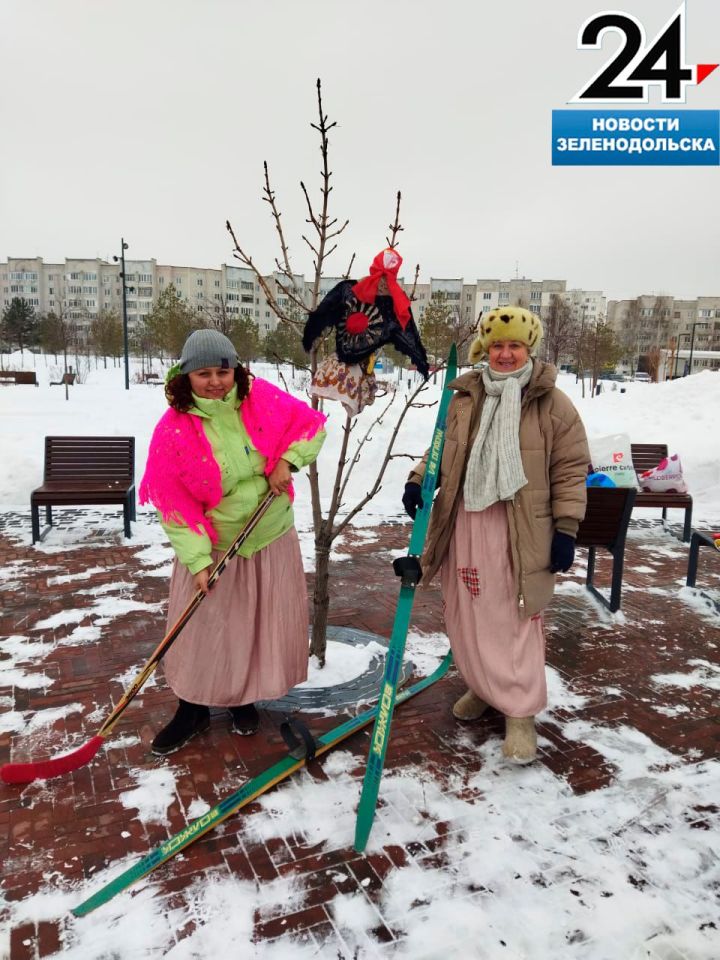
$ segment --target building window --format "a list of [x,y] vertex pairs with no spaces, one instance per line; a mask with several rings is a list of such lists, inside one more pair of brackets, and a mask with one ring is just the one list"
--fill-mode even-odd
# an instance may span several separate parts
[[492,299],[492,294],[488,292],[484,292],[483,294],[483,298],[484,300],[488,300]]
[[202,278],[198,278],[196,282],[197,284],[197,286],[203,286],[203,280]]
[[254,285],[252,282],[246,281],[241,281],[240,285],[241,289],[248,290],[254,290]]

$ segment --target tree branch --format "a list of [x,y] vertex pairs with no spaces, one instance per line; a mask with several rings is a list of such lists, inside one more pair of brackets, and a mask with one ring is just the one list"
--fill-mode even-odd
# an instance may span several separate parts
[[427,387],[427,383],[423,381],[415,390],[408,399],[399,417],[390,439],[383,461],[372,488],[366,495],[344,518],[338,525],[332,528],[331,535],[334,539],[381,489],[381,482],[391,457],[393,447],[404,419],[419,393]]
[[386,237],[386,242],[391,249],[395,249],[398,244],[397,235],[404,230],[399,221],[399,216],[401,200],[401,192],[398,190],[396,200],[396,208],[394,222],[389,224],[388,228],[391,232],[390,237]]
[[265,295],[268,304],[278,318],[286,322],[292,322],[292,318],[287,315],[278,304],[274,294],[270,288],[266,280],[260,272],[252,259],[239,245],[233,229],[228,219],[225,226],[232,238],[235,248],[232,256],[238,259],[246,266],[252,270],[257,280]]
[[358,441],[357,447],[344,478],[340,491],[340,495],[339,499],[341,504],[348,482],[355,466],[359,461],[364,445],[372,439],[371,436],[372,430],[381,423],[384,416],[390,408],[395,399],[396,395],[393,395],[389,402],[383,410],[370,425],[362,439]]
[[343,279],[349,279],[356,254],[353,253],[346,271],[343,275]]
[[285,241],[284,235],[281,222],[281,216],[277,208],[275,201],[275,193],[272,191],[269,179],[269,174],[267,162],[263,161],[265,185],[264,190],[264,201],[269,203],[279,238],[282,252],[285,274],[292,278],[292,271],[289,260],[289,251]]
[[416,290],[419,274],[420,266],[421,265],[417,264],[415,270],[413,285],[409,297],[411,301],[415,301]]

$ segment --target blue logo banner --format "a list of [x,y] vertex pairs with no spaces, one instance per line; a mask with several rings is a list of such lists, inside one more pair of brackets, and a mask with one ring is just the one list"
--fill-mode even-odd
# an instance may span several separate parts
[[552,110],[552,165],[681,165],[720,166],[720,110],[564,110]]

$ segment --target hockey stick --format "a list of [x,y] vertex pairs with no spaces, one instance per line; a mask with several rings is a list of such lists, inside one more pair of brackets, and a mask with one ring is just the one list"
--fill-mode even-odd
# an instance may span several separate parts
[[[56,777],[80,768],[89,762],[98,752],[117,721],[151,675],[167,651],[179,635],[206,595],[199,589],[176,622],[156,648],[140,672],[99,729],[98,733],[75,751],[55,758],[33,762],[4,764],[0,769],[0,779],[7,783],[27,783],[35,780]],[[227,564],[235,555],[267,511],[276,496],[270,491],[261,502],[213,570],[208,580],[208,590],[212,587],[223,572]]]

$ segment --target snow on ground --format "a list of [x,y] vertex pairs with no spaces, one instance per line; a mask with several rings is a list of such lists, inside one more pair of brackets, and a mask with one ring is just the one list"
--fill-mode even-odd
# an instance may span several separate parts
[[[43,437],[48,434],[78,434],[133,435],[136,439],[136,475],[142,476],[152,429],[166,407],[163,391],[157,387],[134,383],[125,391],[123,369],[99,366],[89,371],[85,382],[70,388],[67,402],[61,389],[48,386],[49,370],[54,361],[40,357],[34,358],[40,386],[0,386],[0,427],[3,438],[3,464],[0,468],[0,507],[26,510],[30,491],[42,481]],[[613,390],[607,381],[600,396],[581,398],[581,385],[572,374],[559,374],[558,384],[577,405],[590,436],[628,432],[632,442],[666,442],[671,453],[679,453],[695,503],[695,522],[720,520],[720,433],[715,416],[720,406],[720,374],[709,372],[662,384],[626,383]],[[401,383],[394,372],[386,377],[396,399],[382,398],[355,418],[349,449],[351,455],[381,412],[387,408],[350,479],[345,500],[348,509],[368,492],[374,481],[381,457],[410,387],[419,384],[418,374],[404,374]],[[386,518],[402,518],[401,496],[411,460],[399,457],[390,462],[378,494],[353,523],[370,528]],[[328,437],[319,459],[323,503],[329,503],[342,439],[344,412],[339,404],[327,401],[324,408],[329,417]],[[394,452],[420,457],[426,447],[436,415],[436,406],[424,406],[410,410],[401,427]],[[297,478],[296,517],[307,565],[312,565],[311,511],[306,471]],[[307,374],[294,375],[287,366],[280,378],[274,365],[257,362],[252,371],[290,389],[297,396],[306,397]],[[442,385],[430,382],[419,399],[424,403],[436,402]],[[22,361],[18,353],[5,363],[10,367],[32,369],[33,361],[27,353]],[[50,554],[58,538],[54,531],[43,549]]]
[[[425,960],[453,957],[573,960],[606,960],[610,957],[711,960],[716,942],[708,899],[698,893],[717,883],[720,859],[716,837],[702,825],[716,801],[717,775],[711,763],[686,764],[626,727],[614,729],[573,721],[562,724],[565,735],[583,735],[617,770],[613,785],[580,796],[544,765],[515,769],[502,762],[497,738],[469,746],[483,755],[483,770],[466,781],[458,774],[444,787],[429,778],[420,767],[388,772],[383,780],[382,800],[367,852],[374,853],[387,843],[424,843],[436,837],[436,824],[442,823],[446,839],[442,855],[415,859],[389,873],[376,905],[359,894],[338,894],[330,905],[337,932],[347,947],[346,957],[379,958],[394,956]],[[253,954],[247,954],[255,913],[268,918],[302,908],[306,894],[302,878],[284,877],[261,885],[220,877],[209,871],[194,884],[181,907],[170,909],[147,879],[88,917],[69,921],[62,957],[81,959],[111,955],[119,960],[161,956],[199,958],[243,954],[259,958],[310,957],[338,960],[338,944],[306,949],[302,941],[253,944]],[[317,850],[346,849],[352,840],[359,783],[351,774],[358,761],[349,751],[330,753],[323,766],[327,779],[318,780],[303,772],[258,800],[259,810],[243,822],[242,843],[250,858],[255,844],[295,835],[299,822]],[[48,878],[47,887],[13,907],[13,921],[60,917],[131,863],[124,857],[81,884],[58,889],[58,878]],[[123,795],[142,819],[162,818],[173,793],[173,776],[155,769],[138,777],[138,788]],[[384,949],[371,932],[383,922],[404,933],[404,939]],[[555,676],[553,686],[559,711],[578,702]],[[177,946],[171,948],[173,932],[194,919],[194,931]],[[466,733],[457,736],[458,745],[472,737]]]
[[386,648],[374,640],[362,645],[352,646],[338,641],[328,640],[326,648],[327,665],[320,669],[316,656],[311,657],[309,662],[308,679],[295,689],[310,689],[332,687],[342,684],[361,676],[366,672],[373,659],[384,656]]
[[[709,762],[686,764],[628,726],[610,727],[567,717],[584,699],[549,668],[550,717],[566,738],[591,745],[615,771],[613,785],[580,796],[547,767],[511,768],[503,763],[495,736],[479,745],[460,732],[454,746],[481,752],[484,769],[467,783],[459,773],[440,786],[419,766],[390,772],[383,781],[383,800],[369,847],[431,839],[439,822],[448,836],[442,857],[415,860],[389,874],[377,906],[358,895],[337,894],[331,909],[349,958],[358,946],[361,957],[474,958],[601,960],[611,957],[706,960],[720,955],[708,908],[708,892],[720,879],[717,833],[697,827],[717,802],[717,768]],[[220,877],[211,871],[196,881],[179,907],[155,896],[157,889],[148,879],[87,918],[68,921],[63,959],[252,956],[261,960],[338,959],[338,948],[297,941],[255,943],[248,953],[255,918],[276,916],[306,899],[301,879],[284,878],[261,886]],[[165,408],[162,389],[133,383],[126,393],[121,368],[97,368],[68,392],[48,386],[50,367],[37,358],[40,387],[0,387],[0,425],[4,455],[0,470],[0,509],[26,511],[29,493],[42,479],[43,437],[47,434],[135,435],[137,477],[141,477],[152,427]],[[680,456],[695,503],[695,524],[720,521],[720,435],[715,422],[720,403],[720,374],[706,373],[662,385],[632,383],[584,400],[573,376],[561,375],[558,383],[576,402],[590,435],[628,432],[633,442],[664,442]],[[308,827],[308,840],[328,850],[351,846],[359,783],[352,773],[358,763],[351,753],[338,750],[326,757],[322,781],[302,773],[258,800],[259,811],[243,820],[243,837],[250,857],[253,843],[294,835],[299,820]],[[6,904],[12,924],[60,917],[135,860],[124,857],[80,884],[48,876],[45,887],[18,903]],[[101,625],[132,609],[143,609],[120,581],[86,595],[83,609],[37,620],[33,628],[68,626],[93,614],[94,626],[77,627],[57,643],[94,643]],[[135,787],[122,794],[129,819],[164,822],[176,794],[175,774],[163,767],[137,772]],[[367,528],[403,517],[400,499],[410,460],[392,460],[380,492],[354,524]],[[367,492],[407,389],[404,381],[348,485],[348,508]],[[52,736],[57,750],[56,722],[80,709],[78,704],[21,714],[6,697],[0,703],[0,730]],[[167,576],[171,555],[158,524],[142,522],[148,508],[140,508],[133,535],[148,576]],[[437,407],[413,408],[400,431],[395,452],[420,456],[431,432]],[[345,420],[338,404],[327,404],[329,435],[319,461],[324,503],[329,500]],[[21,686],[23,665],[43,661],[48,644],[11,636],[2,640],[3,666]],[[411,633],[407,650],[421,674],[432,671],[447,647],[445,636]],[[689,663],[689,672],[654,676],[657,685],[719,687],[716,669],[702,659]],[[84,523],[81,530],[53,530],[37,551],[52,571],[52,553],[90,545]],[[312,567],[312,527],[306,475],[297,480],[296,514],[307,568]],[[383,919],[406,933],[403,942],[385,947],[374,940],[372,931]],[[387,403],[380,400],[356,420],[350,453]],[[683,550],[658,537],[657,552],[677,557]],[[593,614],[599,629],[613,624],[612,616],[598,608]],[[277,381],[274,366],[256,364],[254,372]],[[430,383],[421,400],[436,402],[440,388]],[[174,932],[187,926],[193,932],[175,945]],[[191,802],[188,817],[202,815],[204,805]],[[7,564],[0,576],[11,580],[18,564]],[[124,684],[138,672],[134,665],[117,680]],[[583,588],[567,580],[560,588],[568,592]],[[646,881],[628,882],[640,869]],[[53,680],[36,673],[36,686]],[[303,395],[299,376],[293,392]],[[328,685],[327,667],[318,683]],[[358,534],[372,540],[370,528]]]

